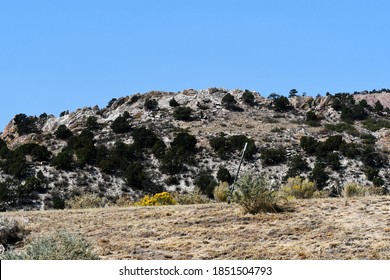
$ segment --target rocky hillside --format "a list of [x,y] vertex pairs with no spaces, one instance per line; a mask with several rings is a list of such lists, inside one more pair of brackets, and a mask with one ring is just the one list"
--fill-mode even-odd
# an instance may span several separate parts
[[0,201],[2,210],[17,208],[32,208],[39,209],[62,208],[65,200],[84,193],[96,193],[112,201],[124,195],[135,198],[145,193],[153,193],[165,190],[182,192],[193,190],[195,186],[212,198],[212,188],[221,180],[231,183],[239,163],[241,151],[246,141],[248,146],[242,171],[267,177],[272,188],[279,188],[288,177],[299,176],[306,177],[316,182],[317,188],[329,190],[330,195],[338,195],[346,182],[355,182],[365,186],[377,185],[388,191],[390,187],[389,162],[390,140],[390,125],[389,92],[370,94],[352,94],[342,93],[323,97],[293,96],[288,98],[274,94],[267,98],[250,91],[211,88],[206,90],[186,90],[176,93],[155,91],[111,100],[106,108],[88,107],[72,112],[64,111],[59,117],[43,114],[38,117],[19,114],[8,124],[1,136],[0,145]]

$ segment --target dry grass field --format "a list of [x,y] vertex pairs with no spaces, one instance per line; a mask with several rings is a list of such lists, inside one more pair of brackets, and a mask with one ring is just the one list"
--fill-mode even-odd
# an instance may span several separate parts
[[30,233],[25,240],[26,245],[31,238],[62,230],[82,234],[93,243],[102,259],[282,259],[390,259],[390,196],[349,199],[332,198],[307,200],[297,200],[292,202],[290,211],[276,214],[259,214],[255,215],[243,214],[239,206],[222,203],[182,206],[108,208],[100,209],[28,212],[14,212],[4,213],[5,216],[23,220]]

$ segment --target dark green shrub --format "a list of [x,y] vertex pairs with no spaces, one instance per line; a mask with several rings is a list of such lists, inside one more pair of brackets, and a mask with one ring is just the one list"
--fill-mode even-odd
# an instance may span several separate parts
[[321,190],[326,186],[327,181],[329,178],[329,176],[324,167],[322,163],[316,163],[312,171],[312,173],[310,177],[310,180],[315,182],[318,189]]
[[214,189],[217,184],[214,177],[211,175],[209,171],[201,170],[194,180],[194,185],[200,189],[202,193],[209,197],[209,198],[213,198],[214,194]]
[[174,110],[173,115],[176,120],[187,121],[192,121],[193,119],[192,114],[193,110],[189,107],[179,106],[181,107],[178,107]]
[[144,104],[145,109],[149,110],[153,110],[157,109],[158,105],[158,101],[154,99],[146,98]]
[[165,180],[165,184],[170,185],[168,186],[174,185],[178,185],[180,184],[180,180],[175,176],[170,176]]
[[317,127],[321,125],[319,117],[317,116],[315,112],[310,110],[306,114],[306,124],[308,124],[310,126]]
[[325,159],[326,164],[332,168],[332,169],[336,171],[340,170],[341,166],[340,162],[340,158],[339,154],[335,152],[328,153]]
[[378,115],[382,115],[383,111],[384,111],[384,107],[380,101],[378,99],[374,105],[374,110]]
[[135,163],[130,164],[127,168],[124,175],[127,185],[132,188],[141,190],[144,189],[144,184],[147,177],[146,176],[143,165],[139,162],[135,162]]
[[23,179],[28,173],[28,167],[25,158],[22,154],[14,153],[11,152],[8,157],[4,162],[0,163],[0,165],[5,173],[13,176],[18,179]]
[[288,164],[289,169],[288,170],[286,176],[286,178],[292,178],[300,175],[301,173],[309,170],[309,167],[307,162],[302,155],[298,154],[292,157]]
[[69,138],[68,143],[68,149],[74,151],[77,157],[77,163],[83,166],[87,164],[93,165],[96,161],[96,155],[97,151],[95,145],[94,136],[92,132],[86,129],[80,133],[80,135]]
[[363,144],[370,145],[374,145],[376,141],[377,140],[375,136],[369,133],[362,133],[360,136],[361,140],[362,138]]
[[234,178],[231,175],[229,171],[226,167],[222,166],[220,166],[217,173],[217,177],[218,181],[223,182],[228,182],[229,184],[233,183]]
[[55,209],[65,209],[65,200],[64,195],[58,192],[55,192],[51,193],[51,201],[50,203],[46,203],[50,205],[50,208]]
[[390,121],[383,119],[368,119],[364,121],[363,120],[364,127],[369,130],[372,131],[377,131],[383,128],[385,128],[389,129],[390,127]]
[[251,106],[255,105],[254,104],[254,100],[255,100],[254,96],[252,92],[248,90],[245,90],[242,96],[242,98],[243,102]]
[[56,130],[54,134],[59,139],[66,140],[73,136],[73,133],[65,126],[67,125],[60,125]]
[[223,136],[218,136],[214,138],[210,139],[209,143],[213,149],[218,155],[222,159],[226,159],[234,152],[241,152],[245,145],[245,143],[248,143],[244,158],[250,160],[257,151],[257,148],[255,144],[254,140],[249,138],[244,135],[234,135],[227,138]]
[[129,105],[133,104],[139,100],[140,98],[140,94],[138,94],[131,96],[131,97],[127,104]]
[[287,97],[276,94],[272,95],[269,96],[272,98],[272,101],[270,105],[270,109],[272,109],[277,112],[286,112],[291,110],[292,108],[292,107]]
[[129,132],[131,128],[130,123],[129,125],[128,119],[127,117],[122,115],[116,118],[111,125],[111,127],[114,133],[120,134]]
[[3,158],[4,159],[8,157],[10,152],[6,143],[3,139],[0,138],[0,158]]
[[361,152],[358,145],[355,143],[349,143],[343,142],[340,146],[339,150],[343,156],[353,159],[358,158],[356,157],[360,156]]
[[97,122],[97,117],[93,116],[89,116],[86,121],[86,128],[89,130],[95,130],[99,129],[99,124]]
[[345,123],[341,122],[343,123],[331,124],[326,124],[325,127],[326,128],[330,130],[335,131],[340,133],[342,132],[346,132],[354,136],[360,135],[357,129],[352,125],[347,123]]
[[197,148],[196,147],[197,141],[195,137],[186,132],[179,132],[171,144],[171,147],[175,147],[180,154],[193,154],[197,152]]
[[158,139],[157,135],[150,129],[145,128],[147,127],[142,126],[137,128],[133,129],[132,134],[132,136],[134,140],[134,144],[139,147],[142,148],[152,148]]
[[343,140],[343,139],[341,135],[336,135],[334,136],[329,136],[325,142],[324,142],[320,145],[320,149],[325,152],[339,151],[341,144],[342,146]]
[[61,112],[59,116],[62,117],[69,114],[69,110],[68,110]]
[[300,140],[300,145],[303,150],[307,153],[311,155],[315,154],[317,150],[317,148],[319,144],[317,140],[310,136],[302,136]]
[[28,117],[24,114],[18,114],[14,117],[14,121],[17,127],[17,131],[19,135],[23,135],[36,132],[38,131],[36,125],[37,118],[35,117],[30,116]]
[[233,145],[231,143],[228,139],[223,136],[218,136],[213,138],[209,140],[210,145],[213,149],[218,155],[221,159],[227,159],[230,154],[234,149]]
[[227,93],[222,99],[222,105],[227,109],[231,111],[235,111],[239,112],[244,110],[237,105],[237,101],[235,100],[234,96],[229,93]]
[[286,155],[286,149],[283,147],[280,147],[276,148],[272,148],[266,149],[268,148],[262,149],[261,154],[262,163],[265,165],[269,166],[270,165],[277,165],[285,162],[287,158]]
[[178,107],[181,105],[174,99],[176,98],[172,98],[171,100],[170,98],[169,105],[172,107]]
[[165,155],[167,148],[167,147],[163,140],[159,139],[158,138],[152,148],[152,152],[155,157],[159,159],[160,159]]
[[341,119],[342,120],[346,122],[352,122],[356,120],[363,120],[367,118],[368,116],[368,114],[365,109],[362,105],[359,104],[357,105],[346,106],[342,108],[340,117]]
[[108,103],[106,107],[106,108],[110,108],[117,100],[117,98],[112,98]]
[[375,168],[381,168],[388,164],[388,160],[386,156],[379,152],[375,150],[375,148],[376,147],[367,145],[362,148],[362,150],[360,156],[362,162],[367,166]]
[[53,158],[52,163],[53,165],[62,170],[72,170],[74,161],[73,160],[73,152],[72,154],[69,150],[63,149],[58,155]]
[[10,179],[6,179],[5,181],[0,181],[0,211],[6,211],[10,205],[15,201],[16,195],[14,186],[17,185],[15,184],[17,183]]

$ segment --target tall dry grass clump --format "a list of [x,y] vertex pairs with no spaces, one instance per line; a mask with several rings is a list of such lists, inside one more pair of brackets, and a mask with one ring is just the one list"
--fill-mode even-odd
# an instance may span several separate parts
[[351,197],[363,197],[370,196],[383,195],[384,193],[383,188],[374,186],[365,187],[356,183],[350,182],[345,184],[342,192],[342,196],[346,198]]
[[219,185],[215,187],[214,192],[214,197],[217,202],[227,202],[228,197],[229,193],[229,184],[226,182],[220,182],[220,184]]
[[95,194],[84,194],[86,195],[77,196],[72,198],[72,199],[65,201],[65,207],[69,209],[81,209],[96,208],[100,208],[105,206],[107,201],[105,200],[107,199],[102,198]]
[[193,191],[185,193],[177,193],[173,196],[178,204],[182,205],[201,204],[206,204],[211,202],[211,199],[210,199],[205,195],[201,192],[199,188],[195,188]]
[[233,194],[233,201],[241,205],[245,213],[256,214],[262,212],[283,212],[286,200],[286,199],[278,195],[278,193],[270,189],[267,181],[262,177],[255,177],[246,173],[236,184],[236,188]]
[[282,195],[289,199],[302,199],[319,198],[321,195],[319,191],[317,189],[315,183],[310,181],[307,179],[302,179],[301,177],[298,176],[294,177],[288,178],[287,183],[283,186],[282,187],[280,191]]

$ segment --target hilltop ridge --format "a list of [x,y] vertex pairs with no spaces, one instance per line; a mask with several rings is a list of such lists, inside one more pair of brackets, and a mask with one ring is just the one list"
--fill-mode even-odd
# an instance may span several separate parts
[[230,180],[238,165],[240,152],[245,141],[251,144],[242,169],[243,173],[264,174],[273,188],[279,188],[289,176],[309,177],[316,182],[319,188],[329,189],[333,195],[337,195],[347,181],[369,186],[375,184],[383,187],[386,192],[389,188],[390,113],[390,92],[367,94],[337,94],[320,97],[300,96],[285,97],[275,94],[268,99],[253,91],[211,88],[204,90],[184,90],[177,93],[155,91],[112,99],[105,108],[85,107],[72,112],[64,111],[59,117],[43,114],[38,117],[19,114],[8,124],[1,135],[0,178],[5,195],[2,204],[2,209],[19,208],[31,208],[46,209],[55,207],[54,199],[66,200],[76,195],[92,192],[111,200],[126,194],[134,198],[146,192],[171,191],[191,191],[196,186],[201,188],[207,195],[212,196],[210,189],[225,173],[225,179]]

